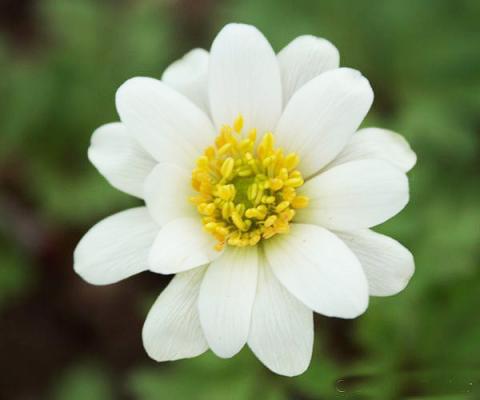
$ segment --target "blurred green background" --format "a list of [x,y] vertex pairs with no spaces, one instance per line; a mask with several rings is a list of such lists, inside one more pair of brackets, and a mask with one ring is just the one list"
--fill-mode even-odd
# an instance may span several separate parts
[[[0,11],[0,399],[108,400],[113,399],[199,399],[203,400],[246,399],[480,399],[480,27],[480,4],[479,0],[355,1],[275,0],[185,1],[1,0]],[[136,204],[136,200],[111,188],[87,160],[86,152],[93,128],[117,118],[114,106],[115,88],[134,75],[159,76],[166,66],[194,46],[208,48],[215,34],[227,21],[252,22],[262,30],[277,51],[298,35],[308,33],[328,38],[340,49],[342,65],[359,69],[370,79],[377,98],[365,124],[386,127],[404,134],[418,155],[418,162],[411,174],[411,202],[405,211],[379,229],[410,247],[416,259],[416,273],[407,289],[394,298],[373,298],[366,314],[353,321],[316,317],[316,346],[311,367],[304,375],[290,379],[272,375],[246,349],[232,360],[221,360],[208,353],[196,359],[162,364],[150,361],[141,346],[141,328],[146,312],[169,278],[145,273],[113,286],[93,287],[72,273],[72,250],[86,229],[105,216]]]

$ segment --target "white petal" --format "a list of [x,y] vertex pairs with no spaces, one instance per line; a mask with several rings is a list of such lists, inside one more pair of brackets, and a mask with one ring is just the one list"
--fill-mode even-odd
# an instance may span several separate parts
[[319,313],[327,316],[345,318],[353,318],[363,313],[368,305],[368,286],[364,273],[358,260],[343,242],[331,232],[318,226],[311,225],[293,224],[290,232],[285,235],[278,235],[266,241],[264,245],[266,257],[274,273],[279,280],[288,290],[308,307]]
[[309,177],[319,170],[334,158],[343,148],[351,136],[355,132],[370,108],[373,101],[373,92],[368,81],[357,71],[345,68],[341,68],[325,72],[308,82],[294,94],[284,110],[276,129],[276,135],[278,139],[278,145],[286,149],[290,152],[297,152],[301,159],[299,167],[305,177]]
[[145,207],[139,207],[120,212],[104,219],[91,228],[83,237],[78,244],[74,252],[74,269],[87,282],[98,285],[111,284],[148,269],[147,259],[149,251],[155,237],[159,230],[159,226],[153,221]]
[[310,202],[307,208],[298,210],[295,220],[299,222],[317,224],[329,228],[340,230],[350,230],[371,227],[382,223],[392,217],[404,208],[408,201],[409,197],[408,179],[403,172],[389,163],[379,160],[362,160],[350,162],[334,167],[307,181],[300,192],[310,197]]
[[209,54],[205,49],[197,48],[188,52],[180,59],[172,63],[164,72],[161,79],[168,85],[175,89],[186,96],[199,107],[208,114],[208,99],[207,95],[208,67]]
[[228,247],[220,258],[213,262],[208,268],[201,286],[199,298],[199,308],[201,325],[210,348],[219,356],[225,358],[231,357],[241,350],[247,340],[250,326],[251,312],[256,292],[258,269],[258,256],[256,247],[236,248]]
[[207,264],[220,256],[220,253],[214,249],[216,242],[212,235],[204,231],[199,217],[194,218],[182,218],[176,219],[163,226],[154,241],[149,257],[149,265],[151,271],[163,274],[172,274],[198,267]]
[[364,128],[355,133],[341,152],[328,166],[328,168],[351,161],[365,159],[379,159],[387,161],[391,163],[406,173],[415,165],[417,158],[404,137],[394,132],[379,128]]
[[209,119],[202,110],[201,110],[186,97],[162,82],[151,78],[137,77],[126,81],[118,90],[116,96],[117,109],[122,121],[145,149],[159,162],[168,162],[182,166],[190,170],[195,165],[195,161],[205,148],[213,142],[215,135],[215,131]]
[[154,219],[162,226],[175,219],[183,217],[199,217],[195,207],[188,199],[192,195],[191,182],[191,172],[184,169],[173,164],[162,163],[157,165],[147,178],[145,184],[145,201],[148,208]]
[[303,373],[309,365],[312,353],[314,333],[312,311],[289,293],[279,282],[272,272],[264,256],[259,258],[259,273],[257,291],[252,312],[251,326],[248,341],[248,345],[259,359],[270,369],[274,372],[282,375],[293,376]]
[[393,295],[403,290],[408,283],[414,272],[414,260],[411,252],[397,241],[387,236],[379,234],[370,230],[357,230],[359,231],[341,232],[335,232],[356,255],[362,265],[368,281],[370,295],[377,296],[388,296]]
[[339,67],[339,53],[335,46],[328,40],[309,35],[298,36],[278,53],[278,59],[281,71],[283,92],[283,104],[286,105],[293,94],[306,83],[315,77],[326,71]]
[[231,124],[240,113],[244,116],[245,129],[256,128],[259,134],[273,130],[281,112],[282,100],[280,71],[275,54],[265,37],[253,26],[241,24],[228,24],[222,29],[213,42],[210,55],[208,91],[212,116],[217,128],[225,124]]
[[114,187],[120,190],[137,197],[143,198],[143,185],[146,177],[153,168],[156,162],[152,158],[128,133],[126,127],[121,123],[110,123],[102,126],[95,130],[92,136],[90,146],[88,150],[88,156],[90,160],[98,170],[110,183]]
[[200,324],[197,304],[200,285],[206,268],[199,268],[192,271],[177,274],[157,299],[148,314],[142,332],[143,343],[148,356],[157,361],[168,361],[198,356],[207,350],[208,346],[203,335]]

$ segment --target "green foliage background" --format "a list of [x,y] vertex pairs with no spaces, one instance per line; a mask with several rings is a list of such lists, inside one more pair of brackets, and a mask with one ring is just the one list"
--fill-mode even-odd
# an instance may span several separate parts
[[[8,29],[0,31],[0,330],[0,398],[97,399],[209,399],[404,399],[480,399],[480,124],[480,2],[476,0],[326,1],[309,0],[149,1],[42,0],[31,6],[33,34],[19,39]],[[95,222],[113,212],[136,204],[135,200],[112,189],[87,161],[86,152],[92,130],[100,124],[117,119],[114,107],[114,91],[127,78],[138,75],[159,77],[165,66],[196,45],[207,49],[218,29],[231,20],[258,25],[277,51],[298,35],[307,33],[328,38],[341,50],[341,64],[361,70],[370,79],[377,98],[364,125],[388,127],[405,135],[418,155],[418,164],[411,173],[411,203],[400,215],[379,228],[408,246],[416,258],[416,273],[405,292],[390,298],[373,298],[366,314],[353,322],[318,318],[314,358],[310,369],[300,377],[290,379],[272,375],[246,350],[232,360],[221,360],[208,353],[196,359],[158,366],[142,352],[140,340],[141,323],[150,304],[168,280],[145,274],[117,287],[93,288],[80,281],[71,270],[71,252],[84,231]]]

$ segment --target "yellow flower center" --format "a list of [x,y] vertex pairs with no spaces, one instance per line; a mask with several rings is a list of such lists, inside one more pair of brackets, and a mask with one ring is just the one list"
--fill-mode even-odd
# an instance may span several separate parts
[[202,217],[205,230],[214,236],[218,241],[216,249],[221,250],[226,244],[239,247],[256,245],[263,239],[268,239],[277,234],[288,233],[290,221],[294,218],[296,209],[307,207],[309,199],[305,196],[300,196],[295,192],[304,182],[302,175],[296,168],[300,159],[296,153],[285,154],[281,148],[274,148],[274,135],[270,132],[266,133],[256,147],[257,130],[253,129],[243,134],[243,117],[239,116],[234,122],[232,126],[224,125],[216,139],[214,145],[206,148],[203,155],[199,157],[192,173],[192,185],[197,194],[191,200]]

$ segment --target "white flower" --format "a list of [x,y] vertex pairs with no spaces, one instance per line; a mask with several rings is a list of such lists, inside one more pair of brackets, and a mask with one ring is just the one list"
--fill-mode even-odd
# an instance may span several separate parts
[[140,77],[127,80],[116,93],[116,103],[121,122],[104,125],[94,132],[88,154],[91,161],[115,188],[145,200],[146,206],[127,210],[104,219],[87,232],[74,251],[75,270],[89,283],[110,284],[145,270],[176,275],[151,308],[143,329],[143,340],[147,353],[157,361],[194,357],[210,349],[220,357],[233,357],[246,343],[271,371],[290,376],[302,373],[310,363],[313,341],[313,312],[341,318],[355,318],[367,309],[369,295],[388,296],[403,290],[414,271],[413,255],[397,241],[368,229],[394,216],[407,204],[409,195],[406,173],[416,163],[416,157],[405,140],[391,131],[375,128],[357,130],[373,102],[373,92],[367,80],[358,71],[339,67],[338,50],[328,41],[310,36],[297,37],[276,56],[268,42],[255,27],[232,23],[223,28],[214,41],[210,53],[196,48],[166,70],[161,80]]

